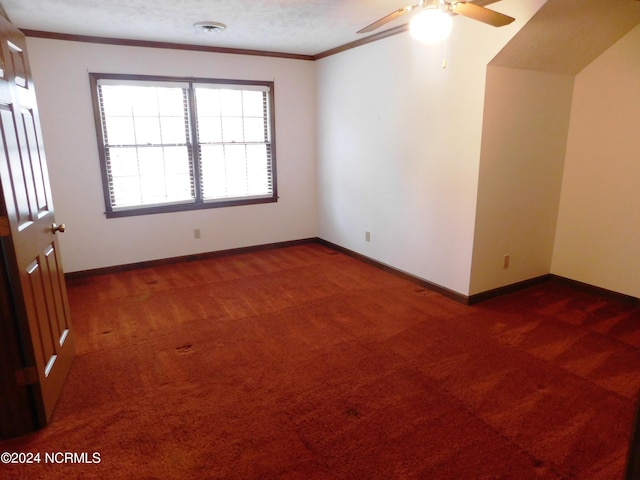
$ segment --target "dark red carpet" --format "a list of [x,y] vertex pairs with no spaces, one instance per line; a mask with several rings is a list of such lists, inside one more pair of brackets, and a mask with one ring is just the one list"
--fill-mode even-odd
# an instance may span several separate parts
[[125,478],[156,479],[622,479],[640,383],[640,306],[583,292],[554,281],[467,307],[316,243],[75,280],[68,285],[79,350],[52,423],[40,432],[0,444],[0,451],[51,452],[99,453],[99,463],[42,463],[35,465],[0,465],[1,479]]

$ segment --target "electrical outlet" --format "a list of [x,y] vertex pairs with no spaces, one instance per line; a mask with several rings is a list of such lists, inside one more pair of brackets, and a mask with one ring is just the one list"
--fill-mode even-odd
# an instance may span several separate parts
[[201,237],[201,233],[199,228],[197,228],[193,230],[193,238],[196,239],[200,239]]
[[366,242],[370,242],[371,240],[371,233],[369,231],[365,231],[365,240]]
[[503,260],[503,267],[504,269],[508,269],[510,264],[510,256],[509,254],[505,254]]

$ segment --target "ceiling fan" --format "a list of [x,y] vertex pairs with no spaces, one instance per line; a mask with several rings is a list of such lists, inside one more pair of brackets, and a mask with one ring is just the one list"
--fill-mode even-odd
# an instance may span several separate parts
[[[397,10],[383,17],[358,31],[358,34],[371,32],[379,28],[395,19],[411,12],[417,9],[437,9],[445,13],[452,14],[459,14],[484,23],[497,27],[507,25],[514,21],[514,18],[470,2],[473,1],[437,0],[420,0],[417,4],[404,7]],[[485,5],[495,2],[499,0],[480,0]]]

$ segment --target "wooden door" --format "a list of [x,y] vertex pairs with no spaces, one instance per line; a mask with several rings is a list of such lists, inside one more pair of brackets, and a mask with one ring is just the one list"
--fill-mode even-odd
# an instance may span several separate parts
[[[66,290],[57,237],[63,229],[55,228],[55,220],[38,116],[34,88],[30,72],[24,35],[4,19],[0,17],[0,210],[0,238],[6,282],[5,295],[10,297],[11,305],[3,309],[4,330],[17,333],[0,339],[6,371],[8,363],[18,366],[13,373],[15,388],[10,387],[6,374],[4,383],[6,398],[19,412],[4,412],[3,416],[12,415],[35,416],[34,427],[44,426],[50,419],[72,361],[74,350],[74,338],[71,328]],[[13,428],[18,434],[29,428],[18,425]],[[17,351],[18,355],[9,355],[8,351]],[[16,334],[19,346],[7,344],[16,342]],[[24,401],[25,395],[30,398],[29,402]]]

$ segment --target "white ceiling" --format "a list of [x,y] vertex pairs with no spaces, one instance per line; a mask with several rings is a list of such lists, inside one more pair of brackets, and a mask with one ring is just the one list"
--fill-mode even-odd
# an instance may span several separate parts
[[[235,48],[305,55],[315,55],[362,38],[356,31],[399,8],[417,3],[417,0],[0,0],[2,7],[13,24],[22,29],[69,34],[147,41],[154,41],[227,48]],[[208,33],[194,30],[193,24],[200,21],[217,21],[227,25],[226,32]],[[502,2],[475,0],[476,4],[484,5],[492,2],[491,8],[509,15],[501,6]],[[382,30],[407,23],[408,15],[385,26]],[[470,21],[459,16],[453,21]]]

